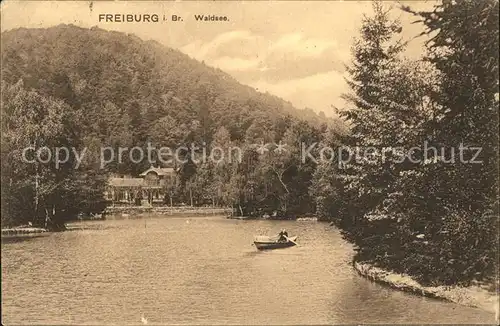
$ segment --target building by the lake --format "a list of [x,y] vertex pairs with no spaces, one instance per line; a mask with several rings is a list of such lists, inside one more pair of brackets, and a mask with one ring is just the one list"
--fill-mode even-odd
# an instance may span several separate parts
[[153,166],[136,177],[111,177],[108,181],[107,188],[105,194],[106,199],[114,205],[136,205],[144,206],[171,205],[173,192],[176,185],[177,172],[175,168],[170,167],[166,168],[154,167]]

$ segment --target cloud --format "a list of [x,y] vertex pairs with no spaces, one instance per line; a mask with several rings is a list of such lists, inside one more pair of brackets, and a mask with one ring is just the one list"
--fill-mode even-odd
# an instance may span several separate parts
[[326,88],[331,89],[338,89],[344,85],[345,83],[344,77],[346,77],[346,73],[339,73],[336,69],[328,72],[316,74],[302,78],[282,81],[277,83],[270,83],[265,80],[260,80],[252,84],[252,86],[261,89],[271,90],[284,96],[295,92],[298,88],[309,91],[321,90]]
[[293,53],[298,56],[315,57],[320,56],[325,50],[334,47],[338,46],[335,42],[316,38],[305,38],[302,33],[291,33],[283,36],[270,46],[269,51],[270,53],[281,52],[285,51]]
[[[350,64],[351,54],[352,36],[358,36],[362,15],[371,12],[371,4],[367,2],[351,2],[322,4],[324,9],[314,10],[300,2],[292,2],[285,5],[281,1],[268,6],[266,17],[278,13],[287,12],[280,21],[269,20],[265,28],[261,25],[256,25],[254,19],[248,22],[245,30],[227,31],[216,31],[209,36],[201,37],[182,47],[181,51],[210,65],[226,71],[239,81],[263,91],[267,91],[290,101],[298,108],[309,107],[315,110],[323,110],[327,114],[332,113],[331,106],[343,107],[346,103],[339,97],[350,89],[344,79],[346,65]],[[412,17],[407,17],[403,14],[397,13],[404,22],[405,39],[421,31],[421,27],[411,24]],[[409,54],[422,52],[421,42],[412,41]],[[261,13],[263,7],[255,5],[255,11]],[[297,28],[297,21],[301,22],[300,29]],[[253,8],[253,3],[245,9]]]
[[225,56],[212,61],[210,64],[222,70],[231,71],[245,71],[258,69],[262,69],[262,67],[259,68],[259,60],[252,60],[240,58],[229,57]]
[[212,59],[216,56],[219,49],[230,44],[235,41],[247,40],[251,40],[255,38],[249,31],[241,30],[237,30],[223,33],[218,35],[209,42],[204,42],[200,40],[195,41],[188,44],[180,48],[181,51],[186,53],[198,60],[203,60]]
[[294,79],[329,71],[333,69],[343,73],[345,61],[350,57],[348,52],[340,50],[335,41],[318,38],[308,38],[302,33],[288,33],[273,39],[247,31],[239,30],[219,34],[207,42],[197,40],[181,47],[181,50],[194,58],[221,69],[236,73],[235,77],[240,78],[246,82],[264,78],[272,82],[287,79]]
[[[270,83],[266,80],[262,79],[250,84],[251,86],[262,92],[267,91],[271,93],[284,98],[292,102],[297,108],[301,108],[309,107],[318,111],[322,110],[328,115],[333,115],[333,110],[331,106],[343,107],[344,103],[340,98],[341,95],[349,90],[344,78],[348,75],[345,73],[340,73],[335,70],[316,74],[307,77],[290,80],[286,80],[275,83]],[[315,106],[310,104],[315,102]]]
[[348,90],[344,79],[345,73],[344,65],[349,61],[349,50],[340,49],[336,41],[327,39],[306,37],[304,33],[288,33],[270,38],[247,31],[240,30],[219,34],[206,43],[199,40],[190,43],[181,48],[182,51],[199,60],[204,60],[206,64],[219,68],[233,75],[236,79],[261,91],[266,91],[290,101],[299,108],[310,107],[316,110],[323,110],[327,115],[331,115],[331,105],[340,105],[339,98],[341,94]]

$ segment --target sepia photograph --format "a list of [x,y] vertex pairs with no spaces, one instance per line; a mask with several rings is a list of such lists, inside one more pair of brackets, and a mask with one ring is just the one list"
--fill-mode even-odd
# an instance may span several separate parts
[[159,1],[35,1],[7,0],[1,2],[1,98],[1,325],[310,325],[441,324],[498,325],[500,301],[499,130],[499,0],[384,0]]

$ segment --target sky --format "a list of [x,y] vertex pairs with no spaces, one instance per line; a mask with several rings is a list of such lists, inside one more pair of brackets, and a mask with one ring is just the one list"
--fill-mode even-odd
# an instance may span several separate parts
[[[350,63],[350,50],[354,37],[358,37],[363,15],[371,13],[371,1],[244,1],[238,2],[216,1],[23,1],[6,0],[1,2],[1,31],[21,27],[40,28],[53,26],[63,23],[86,27],[97,26],[104,29],[132,33],[145,40],[154,39],[167,46],[175,48],[208,65],[217,67],[235,77],[239,82],[281,97],[300,109],[307,107],[317,112],[322,111],[328,116],[335,116],[332,106],[343,107],[345,103],[340,97],[347,90],[345,65]],[[423,53],[424,37],[415,38],[423,29],[423,25],[413,23],[416,18],[398,9],[401,3],[419,10],[432,9],[434,1],[428,0],[415,1],[385,1],[384,5],[393,7],[392,15],[401,21],[403,28],[403,39],[410,40],[407,52],[408,57],[420,57]],[[175,15],[183,17],[183,21],[168,21],[156,23],[123,23],[99,22],[99,14],[157,14],[161,17]],[[229,18],[227,22],[201,22],[194,20],[194,14],[225,16]]]

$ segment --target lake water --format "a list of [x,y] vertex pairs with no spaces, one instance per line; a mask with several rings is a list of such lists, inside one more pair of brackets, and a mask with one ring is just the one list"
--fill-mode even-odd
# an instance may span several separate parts
[[[83,229],[53,234],[20,242],[2,244],[2,323],[7,324],[141,324],[141,317],[149,324],[324,324],[372,323],[494,323],[494,315],[480,310],[396,291],[371,282],[359,276],[351,267],[352,248],[341,237],[337,230],[323,223],[282,221],[247,221],[229,220],[219,217],[176,218],[152,216],[144,219],[114,220],[81,223]],[[276,233],[285,227],[290,235],[298,235],[299,246],[260,253],[252,244],[253,235]]]

